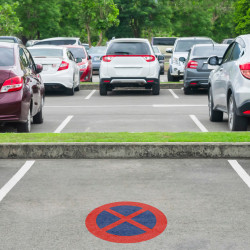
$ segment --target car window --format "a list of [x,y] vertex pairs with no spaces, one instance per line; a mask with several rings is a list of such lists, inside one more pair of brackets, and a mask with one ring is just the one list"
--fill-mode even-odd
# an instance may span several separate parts
[[224,54],[227,48],[227,46],[198,46],[193,48],[193,56],[202,57],[209,57],[213,55],[215,55],[219,57],[222,57]]
[[12,48],[8,48],[0,47],[0,66],[13,66],[14,64],[14,49]]
[[99,47],[91,47],[88,52],[90,54],[105,54],[106,52],[107,47],[97,46]]
[[26,68],[29,67],[29,63],[24,51],[23,48],[20,48],[19,51],[19,53],[21,65],[24,65],[22,66]]
[[70,60],[74,61],[74,58],[71,52],[69,51],[67,51],[67,55]]
[[25,54],[28,60],[29,66],[29,68],[33,70],[35,73],[36,69],[35,64],[34,65],[33,59],[31,55],[28,51],[27,49],[24,49]]
[[29,50],[32,56],[35,57],[63,57],[63,50],[61,49],[53,49],[55,48],[51,49],[43,48],[36,49],[33,47],[34,48],[29,48]]
[[74,45],[76,42],[76,40],[51,40],[49,41],[41,41],[36,43],[36,45]]
[[68,48],[71,53],[72,53],[75,58],[80,58],[85,59],[86,57],[86,53],[85,55],[84,49],[80,48]]
[[107,53],[107,55],[147,55],[151,54],[151,52],[148,44],[144,42],[113,42],[109,47]]
[[153,38],[153,45],[163,45],[167,46],[165,45],[173,46],[176,40],[176,38],[167,38],[161,37],[163,38]]
[[233,48],[232,53],[230,59],[231,60],[236,60],[241,57],[243,52],[243,48],[236,42],[235,41],[235,46]]
[[175,52],[186,52],[190,50],[193,45],[198,44],[213,44],[213,41],[208,39],[209,40],[202,39],[204,40],[193,39],[191,40],[181,40],[177,41],[177,43],[175,47]]
[[230,61],[230,57],[235,43],[234,43],[230,44],[230,45],[226,51],[223,57],[222,64],[227,62]]
[[14,43],[15,43],[15,40],[10,38],[0,38],[0,42]]

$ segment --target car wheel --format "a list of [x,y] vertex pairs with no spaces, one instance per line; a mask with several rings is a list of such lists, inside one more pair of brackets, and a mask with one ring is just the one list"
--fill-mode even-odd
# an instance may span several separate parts
[[183,88],[184,92],[185,95],[189,95],[193,93],[190,87],[185,87]]
[[80,91],[80,76],[79,74],[79,79],[78,84],[75,88],[74,90],[76,91]]
[[29,133],[31,130],[31,117],[32,119],[31,115],[30,108],[28,113],[27,120],[25,123],[19,123],[17,126],[17,131],[23,133]]
[[42,124],[43,122],[43,98],[42,101],[41,105],[40,110],[33,118],[33,123],[36,124]]
[[152,89],[152,94],[155,95],[159,95],[160,93],[160,80],[159,78],[157,82],[153,84]]
[[100,81],[99,86],[99,92],[101,96],[106,96],[107,94],[107,86],[103,83],[101,82],[103,81]]
[[208,97],[208,101],[209,111],[209,115],[210,121],[215,122],[219,122],[223,121],[223,112],[221,111],[214,110],[213,107],[214,107],[212,94],[211,87],[209,88]]
[[182,78],[178,77],[172,77],[174,82],[180,82],[178,81]]
[[170,82],[174,81],[173,77],[170,72],[170,69],[168,69],[168,82]]
[[230,97],[229,96],[228,107],[228,124],[230,131],[246,131],[248,126],[248,119],[247,117],[239,116],[236,113],[236,105],[232,93]]

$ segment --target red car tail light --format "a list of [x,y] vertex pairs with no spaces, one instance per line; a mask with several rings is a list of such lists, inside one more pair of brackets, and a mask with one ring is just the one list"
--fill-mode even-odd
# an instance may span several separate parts
[[16,77],[14,77],[6,80],[3,84],[0,92],[2,93],[18,91],[22,89],[23,85],[23,78],[18,76]]
[[69,68],[69,63],[68,63],[64,61],[62,61],[60,67],[59,65],[58,71],[65,70]]
[[250,115],[250,110],[246,110],[248,111],[244,111],[243,113],[249,115]]
[[248,79],[250,79],[250,63],[245,63],[247,64],[243,64],[239,66],[240,68],[240,72],[241,70],[242,75]]
[[196,69],[198,65],[198,62],[190,60],[187,64],[187,68]]
[[106,55],[102,57],[103,61],[106,62],[111,62],[112,60],[115,56],[110,55]]
[[155,56],[151,55],[144,55],[142,56],[147,62],[151,62],[155,61]]

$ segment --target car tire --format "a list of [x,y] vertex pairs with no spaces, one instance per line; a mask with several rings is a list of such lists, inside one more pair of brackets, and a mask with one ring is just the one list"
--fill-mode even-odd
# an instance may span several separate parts
[[66,90],[66,94],[70,96],[73,96],[75,92],[74,89],[75,91],[74,87],[71,88]]
[[43,100],[42,98],[42,103],[40,109],[40,111],[34,116],[33,117],[33,123],[36,124],[42,124],[44,119],[43,116]]
[[75,88],[74,90],[76,91],[80,91],[80,76],[79,74],[79,79],[78,84]]
[[170,82],[174,81],[173,77],[170,72],[170,69],[168,69],[168,82]]
[[248,118],[243,116],[238,116],[236,112],[237,107],[236,106],[234,99],[233,94],[231,94],[228,101],[228,126],[230,131],[246,131],[248,126]]
[[183,90],[185,95],[189,95],[193,93],[192,89],[189,87],[184,87]]
[[17,132],[24,133],[29,133],[31,130],[31,113],[30,108],[28,113],[27,120],[25,123],[18,123],[17,126]]
[[210,86],[208,93],[208,99],[209,113],[209,117],[210,121],[215,122],[219,122],[223,121],[223,113],[222,111],[218,111],[213,109],[214,105],[213,100],[211,87]]
[[153,84],[152,89],[152,94],[155,95],[159,95],[160,93],[160,80],[159,78],[157,82]]
[[107,94],[107,88],[106,84],[105,84],[101,82],[100,81],[99,88],[99,92],[101,96],[106,96]]
[[178,81],[182,78],[178,77],[172,77],[174,82],[180,82]]

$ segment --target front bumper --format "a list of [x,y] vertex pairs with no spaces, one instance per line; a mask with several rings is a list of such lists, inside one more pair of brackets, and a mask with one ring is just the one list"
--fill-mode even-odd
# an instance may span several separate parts
[[184,74],[184,64],[173,64],[171,65],[170,66],[170,72],[172,76],[183,76]]

